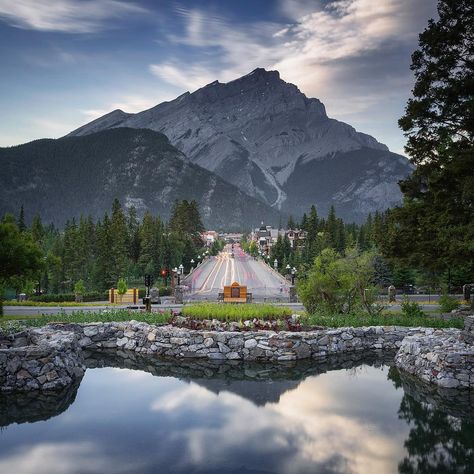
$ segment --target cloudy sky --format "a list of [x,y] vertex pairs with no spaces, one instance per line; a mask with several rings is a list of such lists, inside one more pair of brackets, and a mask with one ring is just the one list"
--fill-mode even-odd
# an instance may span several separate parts
[[173,98],[187,90],[192,91],[216,79],[226,82],[260,67],[279,70],[283,79],[297,85],[306,95],[319,98],[325,105],[329,116],[348,122],[359,130],[371,134],[397,152],[403,151],[404,139],[397,125],[414,80],[409,68],[411,52],[417,47],[417,36],[436,13],[436,0],[134,0],[0,0],[0,108],[0,146],[8,146],[43,137],[60,137],[75,128],[116,108],[129,112],[136,112]]

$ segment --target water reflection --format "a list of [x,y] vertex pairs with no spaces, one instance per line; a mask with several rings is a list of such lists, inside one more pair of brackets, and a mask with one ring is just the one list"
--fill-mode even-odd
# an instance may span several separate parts
[[172,361],[143,359],[135,354],[119,353],[94,353],[87,358],[88,370],[76,394],[77,386],[64,394],[51,395],[50,402],[26,400],[13,396],[0,399],[0,425],[10,425],[0,433],[0,472],[34,473],[117,472],[223,473],[404,472],[456,472],[473,462],[473,423],[469,419],[473,405],[465,396],[462,402],[453,393],[440,396],[390,367],[387,361],[373,357],[367,360],[331,359],[323,365],[309,361],[289,364],[218,364],[201,361]]

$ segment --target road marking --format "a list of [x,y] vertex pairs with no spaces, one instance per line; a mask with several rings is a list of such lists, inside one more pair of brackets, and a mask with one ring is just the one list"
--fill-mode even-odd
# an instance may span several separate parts
[[[219,271],[223,263],[223,261],[220,255],[218,255],[216,259],[216,261],[212,269],[200,288],[196,293],[207,293],[211,292]],[[213,282],[211,287],[210,288],[206,290],[204,289],[212,276],[215,271],[216,275]]]

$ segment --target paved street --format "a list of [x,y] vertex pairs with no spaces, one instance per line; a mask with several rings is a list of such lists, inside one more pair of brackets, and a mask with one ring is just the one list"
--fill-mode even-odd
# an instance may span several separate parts
[[234,249],[234,258],[231,257],[231,246],[229,245],[218,256],[210,258],[195,270],[183,283],[189,287],[189,298],[200,300],[216,300],[219,292],[223,291],[224,285],[229,285],[235,281],[243,285],[247,285],[248,291],[252,293],[254,298],[260,300],[264,299],[275,300],[288,300],[289,282],[276,272],[261,261],[257,261],[242,251],[237,244]]

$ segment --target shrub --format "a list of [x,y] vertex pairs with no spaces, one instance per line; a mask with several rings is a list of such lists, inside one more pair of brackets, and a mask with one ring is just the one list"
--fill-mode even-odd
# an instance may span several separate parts
[[379,313],[383,308],[376,305],[377,289],[373,283],[375,275],[374,261],[375,253],[367,252],[360,254],[355,250],[348,252],[347,256],[341,257],[334,249],[326,248],[316,258],[307,278],[298,284],[298,294],[306,309],[310,313],[321,312],[335,314],[345,314],[350,313],[359,308],[364,308],[368,313],[373,314]]
[[80,302],[84,301],[83,300],[83,296],[86,290],[85,288],[84,281],[81,279],[74,285],[75,301]]
[[452,311],[456,309],[460,306],[460,302],[455,298],[451,296],[446,293],[445,293],[440,296],[439,300],[439,304],[442,311],[443,312],[447,313]]
[[[38,296],[32,296],[28,299],[31,301],[42,302],[48,303],[49,302],[75,302],[75,293],[64,293],[62,294],[45,294]],[[108,292],[88,292],[83,294],[83,301],[87,302],[94,301],[104,301],[108,300]]]
[[402,314],[407,317],[412,318],[420,318],[425,316],[424,312],[422,310],[421,306],[415,301],[411,301],[406,297],[402,300],[401,306]]

